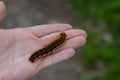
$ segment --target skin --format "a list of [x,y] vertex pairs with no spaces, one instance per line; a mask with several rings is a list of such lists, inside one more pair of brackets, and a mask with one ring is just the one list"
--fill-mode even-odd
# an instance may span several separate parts
[[[39,25],[26,28],[7,29],[0,29],[0,80],[25,80],[33,76],[38,73],[38,72],[44,68],[57,63],[68,59],[72,57],[75,53],[75,48],[77,48],[85,44],[87,35],[86,32],[80,29],[73,29],[70,25],[66,24],[48,24],[44,25]],[[59,48],[57,50],[54,54],[47,57],[41,61],[37,61],[36,63],[31,63],[28,59],[30,56],[34,51],[34,50],[43,48],[45,46],[49,43],[57,36],[58,36],[60,32],[65,32],[67,35],[67,39],[65,43]],[[5,6],[3,2],[1,0],[0,3],[0,21],[4,18],[5,14]]]

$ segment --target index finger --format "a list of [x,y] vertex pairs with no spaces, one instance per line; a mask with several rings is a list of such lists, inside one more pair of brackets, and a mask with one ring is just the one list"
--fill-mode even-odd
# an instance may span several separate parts
[[28,31],[29,29],[31,33],[32,31],[33,35],[35,35],[37,37],[42,37],[51,33],[64,31],[67,30],[72,29],[72,26],[71,26],[67,24],[49,24],[45,25],[40,25],[28,28]]

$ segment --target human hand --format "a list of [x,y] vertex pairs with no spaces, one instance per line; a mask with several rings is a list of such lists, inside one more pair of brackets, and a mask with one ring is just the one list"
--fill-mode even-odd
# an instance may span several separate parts
[[[71,29],[73,28],[69,25],[65,24],[50,24],[46,25],[42,25],[34,26],[26,28],[7,29],[5,30],[1,29],[0,32],[0,80],[25,80],[31,77],[36,74],[42,69],[49,66],[62,61],[68,59],[74,55],[75,54],[75,50],[74,49],[81,46],[85,44],[86,40],[86,35],[85,31],[78,29]],[[67,39],[65,43],[59,48],[57,50],[53,55],[48,56],[42,60],[34,63],[32,63],[28,60],[31,55],[33,52],[35,50],[39,48],[40,49],[42,48],[49,43],[57,36],[58,36],[60,32],[65,32],[67,35]],[[0,2],[0,21],[4,17],[5,9],[4,3]]]

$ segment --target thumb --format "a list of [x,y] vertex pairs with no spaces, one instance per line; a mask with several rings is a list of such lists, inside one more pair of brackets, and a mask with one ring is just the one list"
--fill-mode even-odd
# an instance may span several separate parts
[[2,20],[5,16],[5,11],[6,9],[3,1],[0,1],[0,21],[2,21]]

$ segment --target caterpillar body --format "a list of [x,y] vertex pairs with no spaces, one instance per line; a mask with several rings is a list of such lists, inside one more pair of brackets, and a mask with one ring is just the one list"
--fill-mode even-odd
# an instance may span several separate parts
[[61,32],[58,36],[57,39],[56,39],[49,44],[45,47],[36,51],[30,56],[29,60],[34,63],[35,62],[39,60],[40,59],[42,59],[48,56],[49,55],[51,55],[53,50],[54,50],[65,42],[67,36],[65,32]]

